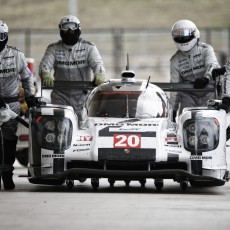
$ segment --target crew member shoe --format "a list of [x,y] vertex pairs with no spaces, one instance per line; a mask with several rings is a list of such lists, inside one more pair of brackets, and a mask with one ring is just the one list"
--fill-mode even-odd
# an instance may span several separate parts
[[12,173],[4,172],[2,174],[2,178],[4,186],[4,189],[7,190],[13,190],[15,187],[15,185],[13,181],[13,175]]

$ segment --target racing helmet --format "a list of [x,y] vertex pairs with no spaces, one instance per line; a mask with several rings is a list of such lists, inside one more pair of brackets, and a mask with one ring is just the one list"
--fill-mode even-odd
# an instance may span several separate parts
[[81,30],[80,22],[78,18],[75,16],[71,15],[67,15],[63,17],[62,17],[59,24],[59,29],[64,31],[68,31],[69,29],[72,30]]
[[0,20],[0,41],[2,41],[6,40],[8,36],[8,30],[9,32],[8,27],[7,25],[4,21]]
[[188,20],[179,20],[173,25],[171,30],[172,36],[173,39],[178,49],[182,51],[187,51],[191,50],[194,46],[199,40],[200,36],[200,33],[196,26],[192,21]]
[[71,45],[69,46],[75,45],[78,41],[81,34],[81,28],[79,19],[75,16],[71,15],[67,15],[67,16],[62,17],[59,24],[60,34],[61,37],[63,42],[67,45]]

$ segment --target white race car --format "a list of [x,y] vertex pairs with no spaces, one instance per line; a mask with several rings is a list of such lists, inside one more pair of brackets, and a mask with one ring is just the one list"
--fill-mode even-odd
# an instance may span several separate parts
[[30,109],[29,124],[30,139],[29,144],[29,182],[36,184],[58,185],[66,183],[70,190],[74,185],[74,179],[82,182],[89,177],[94,190],[98,188],[100,178],[108,178],[109,185],[113,187],[116,180],[124,180],[127,186],[132,180],[137,180],[144,186],[148,178],[154,179],[155,186],[160,191],[163,187],[163,179],[171,179],[180,184],[182,189],[186,189],[188,185],[200,187],[205,186],[223,186],[228,179],[228,174],[226,158],[226,131],[229,124],[228,116],[229,99],[213,100],[207,107],[185,108],[176,123],[172,122],[171,107],[166,93],[159,87],[146,80],[136,80],[134,72],[128,70],[122,72],[121,79],[111,80],[93,89],[87,99],[83,113],[83,121],[80,123],[72,107],[50,104],[44,104]]

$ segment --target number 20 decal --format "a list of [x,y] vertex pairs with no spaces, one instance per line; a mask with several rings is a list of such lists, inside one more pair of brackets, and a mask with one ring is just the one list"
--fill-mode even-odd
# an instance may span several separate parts
[[141,146],[141,135],[139,134],[114,134],[114,148],[140,148]]

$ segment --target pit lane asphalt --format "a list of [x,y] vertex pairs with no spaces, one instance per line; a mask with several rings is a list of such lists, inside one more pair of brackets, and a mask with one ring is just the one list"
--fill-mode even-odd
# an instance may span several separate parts
[[75,186],[70,192],[66,185],[58,186],[35,185],[29,183],[26,177],[20,177],[27,174],[27,169],[15,164],[14,179],[16,186],[15,191],[0,191],[0,230],[6,230],[16,229],[23,230],[39,230],[43,229],[58,230],[70,229],[81,230],[126,230],[130,229],[135,230],[155,229],[186,230],[190,229],[195,230],[201,229],[216,230],[216,229],[225,230],[230,229],[230,181],[223,186],[210,188],[193,188],[189,186],[186,191],[181,190],[179,184],[169,180],[165,180],[165,184],[162,192],[157,192],[154,186],[154,180],[147,180],[145,188],[141,188],[140,183],[135,181],[131,182],[128,188],[123,181],[116,181],[114,188],[110,188],[107,179],[101,179],[99,189],[95,192],[91,186],[91,182],[89,179],[82,183],[75,181]]

